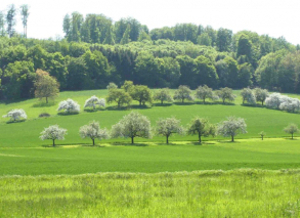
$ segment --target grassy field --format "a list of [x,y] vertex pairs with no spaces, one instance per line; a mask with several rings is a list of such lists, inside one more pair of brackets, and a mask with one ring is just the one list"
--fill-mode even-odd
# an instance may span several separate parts
[[[62,92],[54,105],[47,107],[35,106],[40,102],[36,99],[34,99],[8,104],[0,104],[0,114],[4,114],[12,108],[22,108],[27,112],[29,120],[25,122],[18,123],[6,124],[7,119],[1,117],[0,128],[1,138],[0,147],[39,147],[52,143],[47,141],[43,142],[38,138],[43,128],[53,124],[57,124],[64,128],[68,129],[68,134],[65,141],[59,141],[56,143],[66,144],[91,143],[88,139],[82,140],[78,133],[80,126],[84,125],[93,120],[99,121],[101,126],[109,129],[130,111],[126,110],[114,110],[112,106],[105,110],[94,112],[82,112],[78,115],[71,115],[67,116],[57,115],[57,105],[59,101],[69,98],[76,100],[82,107],[86,99],[95,94],[100,97],[105,97],[107,94],[107,90],[97,90],[95,91],[67,92]],[[187,125],[193,117],[197,116],[207,118],[213,123],[217,123],[229,116],[236,116],[245,118],[248,128],[248,134],[237,136],[240,138],[246,138],[259,137],[258,132],[265,131],[268,137],[279,137],[288,136],[282,131],[285,126],[291,122],[295,122],[296,124],[300,121],[299,114],[295,114],[258,107],[241,106],[242,99],[240,97],[235,101],[235,105],[205,105],[197,103],[193,104],[180,105],[176,104],[162,107],[155,104],[153,107],[139,108],[133,105],[133,110],[136,110],[149,117],[154,127],[159,118],[174,116],[182,121],[182,125]],[[175,136],[170,140],[181,141],[197,140],[195,136]],[[49,118],[37,118],[39,114],[44,112],[50,113],[53,116]],[[155,137],[151,140],[146,141],[159,142],[163,142],[166,140],[161,137]],[[106,142],[127,141],[126,140],[110,140],[104,142]],[[146,139],[137,139],[136,142],[142,142]],[[237,95],[240,91],[235,91]]]
[[0,177],[0,217],[80,217],[171,217],[258,217],[263,218],[276,217],[300,217],[299,187],[300,175],[298,170],[274,171],[246,170],[236,170],[234,171],[211,171],[149,174],[113,173],[73,176],[49,176],[27,177]]
[[88,173],[107,172],[142,172],[147,173],[205,170],[227,170],[244,168],[267,169],[275,170],[284,169],[295,169],[300,168],[300,146],[299,139],[294,140],[284,139],[267,139],[263,141],[256,139],[240,139],[236,143],[232,143],[225,141],[208,141],[201,145],[193,142],[177,142],[170,145],[154,142],[148,143],[140,143],[134,146],[115,143],[94,147],[78,145],[70,145],[54,147],[4,147],[0,148],[0,175],[56,175],[65,174],[72,175]]

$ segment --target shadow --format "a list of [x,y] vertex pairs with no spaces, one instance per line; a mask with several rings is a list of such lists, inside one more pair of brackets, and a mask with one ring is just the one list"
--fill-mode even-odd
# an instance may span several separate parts
[[233,106],[235,106],[235,103],[231,102],[223,102],[225,103],[221,102],[218,104],[222,105]]
[[46,118],[52,116],[48,113],[41,113],[39,116],[39,118]]
[[106,147],[106,146],[99,144],[98,144],[93,145],[92,143],[87,143],[85,144],[81,144],[82,147],[88,147],[93,148],[102,147],[100,148]]
[[14,120],[16,121],[10,120],[5,123],[7,124],[20,123],[27,121],[25,120],[27,119],[24,119],[20,120]]
[[51,107],[55,105],[57,103],[53,102],[47,102],[49,103],[43,102],[38,102],[34,104],[33,103],[32,107]]
[[261,108],[265,108],[265,105],[257,104],[253,104],[243,103],[245,104],[241,104],[241,106],[250,107],[256,107]]
[[292,141],[296,140],[294,141],[299,140],[294,136],[293,140],[291,137],[287,138],[283,138],[286,140],[290,140]]
[[130,146],[145,147],[149,145],[147,144],[137,143],[131,144],[131,142],[113,142],[109,144],[112,144],[110,145],[119,146]]
[[66,116],[77,115],[80,113],[78,112],[58,112],[57,114],[62,116]]
[[152,107],[153,106],[143,105],[132,105],[131,108],[134,109],[151,109]]
[[169,142],[169,144],[168,144],[165,142],[160,142],[156,143],[156,145],[160,145],[173,146],[179,146],[179,145],[175,143]]
[[125,111],[130,110],[131,107],[130,106],[128,107],[119,107],[118,109],[118,106],[110,106],[106,107],[106,110],[117,111]]
[[153,106],[166,107],[172,106],[174,104],[172,103],[163,103],[165,104],[158,103],[154,103]]
[[174,102],[175,105],[193,105],[196,103],[194,102],[183,102],[185,103],[179,102]]
[[104,111],[106,109],[104,108],[95,108],[95,110],[91,108],[85,108],[84,111],[90,113],[101,111]]
[[204,102],[206,103],[202,102],[196,102],[196,104],[201,105],[219,105],[222,103],[218,102]]

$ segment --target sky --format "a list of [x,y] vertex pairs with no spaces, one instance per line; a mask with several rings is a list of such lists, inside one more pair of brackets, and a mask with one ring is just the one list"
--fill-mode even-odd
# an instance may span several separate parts
[[[205,26],[209,25],[216,29],[221,27],[229,29],[235,33],[239,31],[246,30],[254,31],[261,35],[266,34],[272,37],[277,38],[283,36],[288,41],[294,44],[300,44],[300,32],[299,28],[300,14],[300,0],[183,0],[89,0],[74,0],[70,1],[64,0],[0,0],[0,11],[6,11],[9,4],[15,4],[18,8],[23,4],[28,4],[30,7],[30,15],[28,21],[28,37],[42,39],[55,38],[59,36],[63,37],[62,25],[64,16],[68,13],[76,11],[84,15],[91,13],[103,14],[115,21],[125,17],[132,17],[138,20],[142,24],[146,25],[151,29],[167,26],[173,26],[179,23],[192,23]],[[23,30],[20,16],[18,12],[16,31],[21,32]]]

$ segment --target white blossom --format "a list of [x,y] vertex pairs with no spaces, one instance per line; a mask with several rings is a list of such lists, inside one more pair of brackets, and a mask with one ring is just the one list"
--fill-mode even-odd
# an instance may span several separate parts
[[168,140],[171,135],[176,133],[182,135],[186,134],[184,129],[180,124],[180,120],[177,119],[172,117],[173,118],[167,118],[158,120],[157,123],[157,127],[156,131],[158,135],[161,135],[166,137],[166,143],[168,144],[169,141]]
[[93,142],[93,146],[95,144],[94,141],[96,139],[100,139],[98,140],[110,138],[109,137],[107,129],[101,129],[99,123],[95,121],[93,121],[88,124],[89,125],[85,125],[81,127],[80,128],[79,133],[82,138],[91,138]]
[[244,88],[241,92],[241,93],[243,100],[243,105],[246,100],[249,104],[251,104],[255,105],[256,103],[256,97],[253,91],[254,90],[252,90],[249,88]]
[[273,93],[265,100],[266,107],[276,109],[284,110],[290,112],[295,112],[300,111],[300,103],[299,99],[295,98],[287,97],[289,96],[282,95],[279,93]]
[[79,113],[80,111],[80,105],[76,102],[71,99],[68,99],[64,101],[61,101],[57,110],[59,111],[64,110],[65,110],[66,113]]
[[144,116],[137,112],[132,112],[129,114],[124,116],[118,123],[113,126],[112,127],[111,137],[114,138],[122,137],[125,138],[131,138],[132,142],[133,145],[134,141],[135,136],[136,137],[151,138],[151,125],[149,119],[145,116]]
[[53,125],[43,129],[45,130],[40,133],[41,134],[40,139],[42,140],[46,140],[48,139],[53,141],[53,146],[55,146],[55,140],[62,140],[66,139],[63,137],[67,134],[67,130],[59,127],[58,125]]
[[231,136],[233,142],[234,140],[234,136],[235,136],[240,133],[242,133],[243,134],[248,132],[246,130],[247,126],[244,119],[243,118],[229,117],[224,121],[218,124],[217,131],[218,134],[223,136],[225,137],[229,137]]
[[21,119],[21,118],[26,119],[27,119],[27,116],[24,110],[22,109],[14,109],[10,111],[5,115],[3,115],[3,118],[10,117],[11,122],[12,121],[15,121]]
[[94,95],[94,96],[91,97],[85,101],[85,103],[84,108],[91,107],[93,107],[94,111],[96,107],[98,104],[99,106],[100,107],[105,107],[106,103],[105,99],[102,98],[100,99]]

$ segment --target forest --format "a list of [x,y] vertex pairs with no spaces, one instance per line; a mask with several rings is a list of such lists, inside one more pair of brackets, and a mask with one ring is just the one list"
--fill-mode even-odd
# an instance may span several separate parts
[[215,89],[223,87],[227,87],[235,89],[260,87],[273,91],[293,93],[300,93],[299,77],[300,73],[300,46],[287,42],[284,37],[276,38],[245,30],[235,33],[228,29],[222,28],[216,30],[209,26],[203,26],[190,23],[178,24],[172,27],[166,27],[149,30],[149,28],[133,18],[125,18],[114,21],[102,14],[89,14],[85,16],[77,12],[66,15],[62,22],[62,27],[66,36],[59,39],[41,39],[27,38],[27,19],[29,15],[28,7],[23,5],[21,11],[24,33],[17,33],[14,28],[16,23],[16,8],[12,4],[6,13],[0,12],[0,101],[9,101],[34,97],[34,83],[36,79],[36,71],[40,69],[47,72],[58,80],[61,91],[68,90],[89,90],[106,88],[109,82],[113,82],[119,86],[127,80],[131,80],[136,84],[146,85],[152,88],[175,88],[182,84],[194,89],[201,85],[207,85]]

